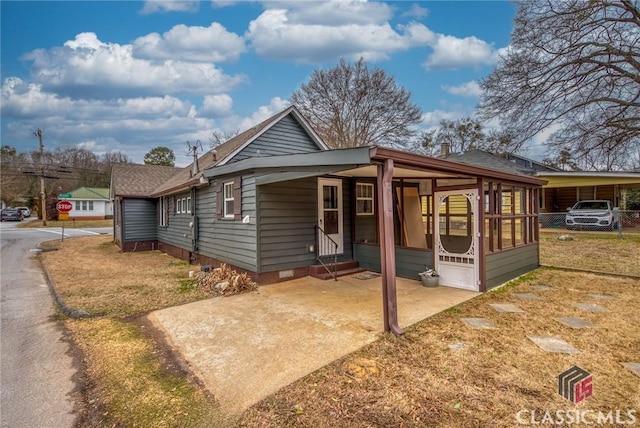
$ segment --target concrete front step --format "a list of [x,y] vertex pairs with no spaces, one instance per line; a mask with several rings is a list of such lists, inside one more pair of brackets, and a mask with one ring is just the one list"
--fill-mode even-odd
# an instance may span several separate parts
[[[367,270],[359,267],[355,268],[343,270],[336,271],[337,277],[345,276],[362,272]],[[310,274],[310,276],[324,280],[333,279],[333,269],[332,273],[328,273],[325,269],[324,273],[320,273]]]
[[359,262],[352,260],[346,261],[339,262],[334,265],[334,263],[324,263],[330,271],[329,273],[323,265],[314,265],[309,267],[309,275],[316,278],[323,279],[329,279],[333,278],[334,266],[338,277],[339,276],[344,276],[365,271],[365,269],[359,267]]

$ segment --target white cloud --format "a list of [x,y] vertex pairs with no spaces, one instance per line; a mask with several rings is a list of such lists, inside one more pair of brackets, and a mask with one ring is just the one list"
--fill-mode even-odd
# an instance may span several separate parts
[[177,25],[161,35],[157,33],[151,33],[136,39],[133,43],[133,56],[144,59],[156,59],[180,61],[205,62],[221,62],[236,61],[246,50],[243,38],[234,33],[228,32],[226,28],[218,23],[214,22],[208,27]]
[[427,129],[431,129],[435,127],[439,127],[440,121],[444,119],[451,121],[459,119],[466,116],[465,114],[459,111],[452,110],[448,111],[444,110],[433,110],[435,111],[424,112],[422,116],[421,123],[421,127]]
[[248,117],[242,117],[234,115],[224,119],[222,129],[227,131],[239,129],[242,132],[263,121],[286,108],[290,105],[289,101],[279,97],[275,97],[270,100],[269,105],[261,106],[253,113]]
[[145,15],[162,12],[195,12],[198,10],[200,1],[196,0],[145,0],[143,8],[140,12],[141,14]]
[[442,85],[442,89],[451,94],[471,98],[475,97],[479,97],[482,93],[481,89],[479,85],[476,81],[470,81],[457,86]]
[[444,35],[440,35],[432,46],[434,51],[423,64],[424,68],[428,70],[456,69],[486,64],[493,64],[495,61],[495,53],[491,44],[472,36],[461,39],[453,36]]
[[204,97],[202,109],[200,111],[201,114],[205,114],[215,116],[226,116],[230,114],[232,110],[233,104],[233,99],[229,95],[225,94],[221,94],[219,95],[207,95]]
[[434,34],[421,24],[413,23],[399,28],[401,32],[394,31],[388,22],[376,23],[347,23],[343,24],[301,23],[291,19],[291,13],[284,9],[268,9],[249,24],[249,28],[245,35],[253,48],[260,56],[306,63],[319,63],[341,57],[355,60],[361,57],[371,61],[387,59],[391,53],[406,50],[413,46],[421,45],[432,39]]
[[71,94],[78,97],[95,98],[105,98],[117,96],[127,96],[186,93],[209,94],[224,92],[245,81],[247,77],[240,75],[232,76],[226,75],[212,64],[206,63],[189,63],[181,61],[167,60],[157,62],[134,58],[131,45],[123,45],[101,42],[94,33],[81,33],[73,40],[66,42],[63,47],[59,47],[48,50],[39,49],[25,55],[24,59],[33,61],[32,74],[33,80],[48,90],[55,90],[60,93]]
[[352,24],[357,25],[383,24],[393,17],[393,11],[389,5],[379,2],[369,2],[360,0],[303,1],[294,0],[292,1],[274,1],[262,2],[266,9],[286,10],[289,23],[295,25],[308,25],[339,26]]
[[405,11],[402,16],[408,16],[420,19],[427,17],[429,10],[426,8],[421,7],[418,3],[414,3],[409,10]]

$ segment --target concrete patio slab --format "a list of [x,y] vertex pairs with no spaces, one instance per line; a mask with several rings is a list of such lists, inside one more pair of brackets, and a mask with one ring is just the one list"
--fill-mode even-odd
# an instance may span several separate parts
[[[153,312],[147,316],[165,335],[168,341],[183,357],[208,390],[221,402],[222,409],[231,414],[238,413],[290,383],[377,339],[383,328],[382,289],[380,277],[364,280],[346,276],[338,279],[325,281],[309,277],[260,287],[256,292],[226,297],[219,297]],[[398,316],[401,327],[405,327],[474,297],[480,293],[445,287],[430,288],[422,286],[419,281],[397,278]]]
[[595,328],[596,326],[588,320],[576,317],[559,317],[554,319],[563,324],[575,329],[586,328]]
[[576,303],[575,306],[586,311],[593,312],[609,312],[609,309],[599,305],[591,303]]
[[577,349],[560,338],[547,336],[533,336],[527,335],[528,338],[542,349],[548,352],[557,353],[580,353]]
[[533,293],[512,293],[512,295],[518,299],[523,300],[540,300],[543,298]]
[[496,329],[497,327],[491,320],[484,318],[461,318],[462,321],[470,327],[476,329]]
[[623,362],[622,365],[626,367],[632,371],[634,373],[639,376],[640,376],[640,362]]
[[525,311],[517,306],[512,304],[491,304],[489,305],[495,309],[495,310],[499,312],[518,313],[524,313]]

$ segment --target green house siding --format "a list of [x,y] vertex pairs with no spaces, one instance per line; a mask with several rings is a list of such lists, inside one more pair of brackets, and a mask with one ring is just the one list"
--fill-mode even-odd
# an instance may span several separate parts
[[[242,220],[219,219],[216,215],[217,198],[215,190],[217,182],[198,191],[197,195],[198,236],[197,245],[199,254],[224,262],[246,270],[256,272],[257,268],[255,201],[256,194],[255,187],[255,178],[251,175],[244,175],[241,180],[242,192],[241,190],[242,218],[249,216],[249,222],[245,224]],[[218,180],[221,184],[234,178]]]
[[156,201],[149,199],[124,199],[122,203],[123,215],[123,242],[148,241],[152,241],[157,239],[156,221]]
[[290,115],[284,118],[238,153],[229,161],[231,163],[243,160],[252,157],[272,156],[294,154],[316,152],[321,149],[316,145],[293,117]]
[[486,286],[487,290],[495,287],[528,272],[535,269],[539,266],[539,246],[537,244],[519,247],[514,249],[486,255]]
[[[316,264],[315,253],[309,250],[309,245],[315,245],[315,227],[317,223],[317,177],[282,182],[259,186],[258,196],[259,228],[259,273],[309,266]],[[350,192],[346,181],[343,181],[343,209],[344,253],[339,256],[339,260],[348,260],[352,258],[351,241],[351,229],[349,199]]]
[[[395,247],[396,271],[396,276],[412,279],[419,280],[418,272],[422,272],[427,268],[432,268],[432,251],[425,250]],[[380,249],[378,245],[362,244],[354,243],[354,259],[359,262],[360,266],[366,269],[376,272],[381,272],[380,257]]]
[[158,226],[158,241],[190,251],[192,246],[192,230],[189,224],[192,220],[192,215],[184,213],[177,214],[176,209],[176,199],[188,198],[190,196],[189,192],[167,197],[168,201],[168,224],[165,226]]

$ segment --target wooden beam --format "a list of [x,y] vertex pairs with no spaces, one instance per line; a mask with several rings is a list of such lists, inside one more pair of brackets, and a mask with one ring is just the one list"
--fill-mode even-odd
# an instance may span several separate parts
[[377,172],[379,219],[378,223],[380,232],[380,254],[382,281],[384,322],[384,331],[390,331],[396,335],[401,335],[405,332],[398,325],[396,281],[395,245],[394,239],[393,204],[393,188],[392,184],[394,166],[392,159],[385,159],[383,163],[378,165]]

